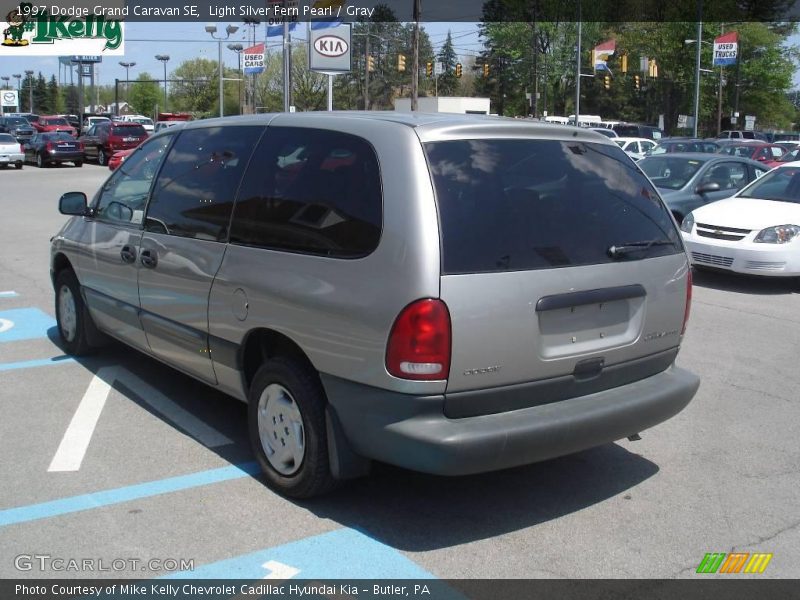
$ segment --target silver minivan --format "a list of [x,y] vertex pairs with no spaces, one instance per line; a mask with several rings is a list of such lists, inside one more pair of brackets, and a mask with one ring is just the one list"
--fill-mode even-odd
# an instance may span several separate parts
[[79,191],[63,195],[59,210],[72,217],[52,240],[51,270],[59,331],[67,351],[83,355],[113,337],[248,404],[251,443],[268,485],[287,496],[306,497],[326,492],[338,481],[366,474],[373,460],[443,476],[478,473],[545,460],[634,435],[673,416],[686,406],[700,385],[696,376],[674,365],[689,314],[692,277],[677,226],[648,179],[611,140],[591,132],[556,125],[476,116],[385,113],[274,114],[199,121],[158,133],[142,144],[106,181],[90,203]]

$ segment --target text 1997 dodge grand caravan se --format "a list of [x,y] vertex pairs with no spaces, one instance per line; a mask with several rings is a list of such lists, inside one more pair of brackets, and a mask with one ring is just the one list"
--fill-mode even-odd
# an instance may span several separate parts
[[195,122],[150,137],[111,175],[88,206],[85,194],[72,192],[60,198],[60,212],[73,216],[52,241],[52,275],[59,332],[69,353],[84,354],[111,336],[249,404],[249,426],[253,447],[269,486],[288,496],[306,497],[326,492],[339,480],[366,474],[372,459],[434,474],[457,475],[484,472],[548,459],[627,437],[672,417],[687,405],[699,386],[698,378],[674,364],[689,313],[692,277],[677,226],[647,178],[610,139],[574,128],[485,117],[380,113],[304,113],[230,118]]

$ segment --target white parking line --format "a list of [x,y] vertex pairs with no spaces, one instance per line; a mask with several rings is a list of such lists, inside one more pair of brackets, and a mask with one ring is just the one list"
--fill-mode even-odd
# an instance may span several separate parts
[[2,333],[9,330],[14,327],[14,322],[10,320],[0,318],[0,333]]
[[230,439],[176,404],[162,393],[125,369],[115,366],[101,368],[93,378],[76,411],[48,468],[48,472],[67,472],[79,470],[101,413],[113,385],[117,379],[156,411],[181,428],[205,446],[212,448],[232,443]]
[[66,472],[79,470],[99,418],[117,374],[118,367],[102,367],[93,378],[76,411],[48,468],[48,472]]
[[14,291],[0,291],[0,298],[9,298],[18,296],[18,294]]

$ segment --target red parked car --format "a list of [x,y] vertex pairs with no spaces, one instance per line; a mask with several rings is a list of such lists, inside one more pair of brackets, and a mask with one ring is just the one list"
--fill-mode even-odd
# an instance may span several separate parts
[[771,144],[759,141],[737,141],[722,145],[719,153],[748,158],[759,161],[771,168],[780,164],[778,161],[786,152],[786,148],[778,144]]
[[112,171],[119,167],[124,161],[135,149],[128,149],[115,152],[108,160],[108,168]]
[[80,139],[83,143],[86,159],[96,159],[99,165],[105,166],[112,155],[119,150],[133,149],[146,139],[148,135],[141,124],[132,122],[104,121],[91,126]]
[[65,132],[76,138],[77,136],[77,130],[72,126],[68,122],[64,117],[58,116],[40,116],[38,120],[32,123],[33,127],[40,133],[61,132]]

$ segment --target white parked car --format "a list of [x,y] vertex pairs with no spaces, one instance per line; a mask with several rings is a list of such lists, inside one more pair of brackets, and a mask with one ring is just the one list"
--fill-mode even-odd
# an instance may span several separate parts
[[658,144],[654,141],[646,138],[622,137],[613,138],[613,141],[630,156],[635,160],[640,160],[645,157],[645,153],[654,148]]
[[18,169],[22,169],[24,162],[24,153],[21,145],[11,134],[5,133],[0,133],[0,167],[5,168],[9,165],[13,164]]
[[153,120],[149,118],[142,115],[124,115],[122,118],[123,121],[130,122],[134,122],[142,125],[145,130],[148,134],[152,134],[154,131],[154,125]]
[[700,207],[685,217],[681,225],[682,233],[692,264],[696,266],[723,269],[739,273],[788,277],[800,276],[800,160],[774,169],[744,188],[733,197]]

